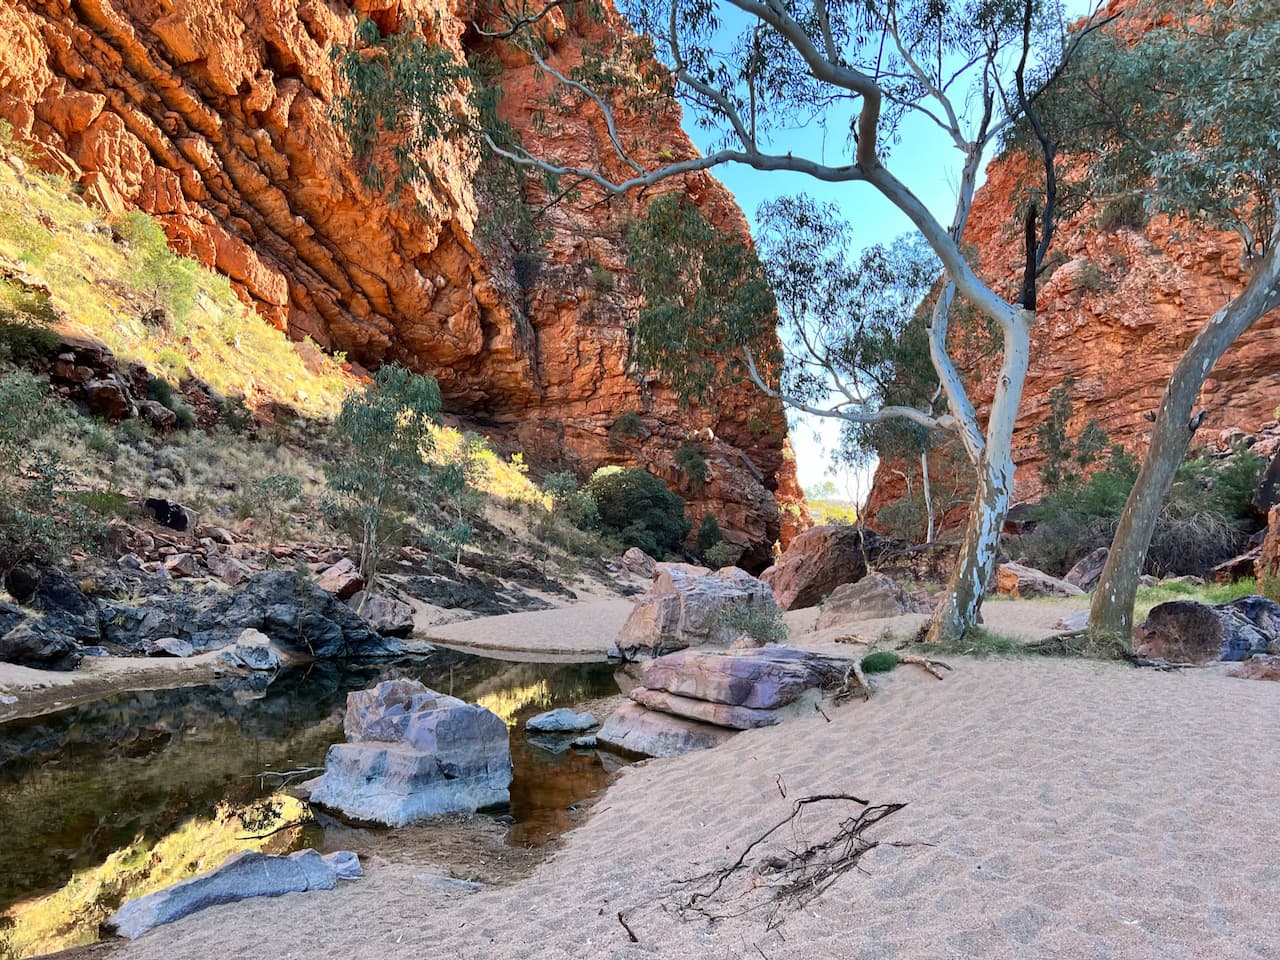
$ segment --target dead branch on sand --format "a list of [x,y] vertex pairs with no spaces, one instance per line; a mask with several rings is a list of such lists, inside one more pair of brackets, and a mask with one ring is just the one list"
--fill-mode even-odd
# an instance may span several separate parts
[[925,657],[886,651],[881,651],[862,658],[854,658],[847,669],[842,682],[832,693],[833,702],[840,703],[859,692],[864,699],[870,699],[873,689],[866,675],[867,672],[884,672],[902,664],[918,666],[939,680],[943,679],[942,670],[949,671],[953,669],[946,663]]
[[[851,794],[825,794],[797,798],[788,815],[748,845],[732,864],[680,882],[701,886],[676,908],[683,919],[717,920],[738,917],[758,908],[767,908],[767,929],[773,930],[782,925],[790,911],[801,909],[817,898],[849,870],[856,868],[862,855],[880,844],[862,835],[869,828],[906,806],[905,802],[874,805]],[[802,830],[804,813],[819,804],[850,803],[864,809],[841,820],[833,836],[815,843],[805,845]],[[783,844],[780,851],[766,848],[749,864],[748,857],[781,830],[791,826],[793,846]],[[729,883],[740,877],[741,883]]]

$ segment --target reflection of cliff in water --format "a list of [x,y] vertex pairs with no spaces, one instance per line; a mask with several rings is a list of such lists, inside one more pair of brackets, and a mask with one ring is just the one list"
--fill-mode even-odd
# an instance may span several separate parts
[[[261,773],[321,766],[328,745],[341,739],[345,693],[394,677],[411,677],[467,701],[486,700],[513,727],[513,759],[517,766],[511,814],[547,823],[525,839],[538,840],[568,825],[562,810],[542,812],[538,806],[544,800],[568,806],[602,789],[607,775],[596,756],[553,755],[522,745],[523,720],[539,710],[617,691],[607,666],[598,664],[513,664],[439,650],[430,656],[386,664],[343,665],[324,662],[280,673],[268,687],[262,678],[240,679],[203,687],[126,693],[43,717],[0,725],[0,893],[0,909],[61,887],[74,877],[126,851],[150,850],[163,839],[190,828],[191,820],[225,821],[278,788],[280,780]],[[563,783],[544,795],[532,783],[562,776]],[[0,917],[0,957],[5,956],[3,922]]]

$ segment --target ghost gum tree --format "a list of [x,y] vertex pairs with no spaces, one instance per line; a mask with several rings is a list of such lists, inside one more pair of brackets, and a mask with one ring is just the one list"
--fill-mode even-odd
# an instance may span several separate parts
[[[350,49],[338,52],[349,89],[337,110],[359,155],[393,157],[412,174],[431,175],[421,164],[440,140],[463,144],[545,178],[548,194],[564,197],[570,189],[586,203],[650,189],[670,179],[736,162],[766,172],[791,172],[830,184],[862,184],[886,198],[908,219],[941,262],[944,276],[928,325],[930,354],[946,405],[942,411],[836,401],[842,419],[871,424],[902,416],[926,429],[956,431],[977,471],[977,488],[959,564],[929,627],[930,640],[955,639],[974,623],[995,559],[1013,478],[1011,438],[1028,364],[1037,279],[1052,237],[1055,198],[1054,145],[1040,120],[1034,102],[1088,30],[1068,36],[1057,0],[654,0],[623,7],[631,26],[602,6],[558,0],[529,2],[480,3],[467,35],[475,38],[470,63],[460,65],[425,33],[385,38],[367,23]],[[979,277],[961,246],[984,154],[1019,119],[1026,119],[1041,145],[1047,185],[1039,218],[1031,207],[1025,218],[1025,279],[1017,301],[1008,302]],[[530,127],[555,126],[558,116],[591,112],[603,125],[612,151],[595,167],[526,146],[496,119],[496,96],[483,62],[485,47],[510,45],[542,72],[548,94],[533,110]],[[890,155],[912,114],[939,128],[955,150],[956,205],[945,223],[890,168]],[[957,295],[995,329],[1002,352],[985,429],[963,383],[948,344],[949,317]],[[681,158],[620,135],[615,113],[654,114],[654,100],[673,97],[683,103],[718,141],[706,155]],[[597,40],[581,57],[562,57],[547,40],[561,16],[595,21],[579,33]],[[761,386],[795,405],[803,402],[780,391],[775,372],[742,358]],[[721,349],[736,354],[743,345],[726,336]],[[804,127],[806,152],[793,138],[796,127]]]
[[1136,590],[1161,508],[1204,413],[1194,411],[1200,391],[1217,362],[1241,334],[1280,303],[1280,25],[1274,0],[1197,1],[1148,0],[1135,4],[1116,28],[1091,35],[1061,79],[1045,112],[1062,133],[1063,148],[1078,152],[1088,173],[1087,186],[1095,198],[1140,195],[1149,211],[1179,216],[1189,228],[1236,230],[1249,279],[1246,288],[1208,318],[1176,365],[1156,413],[1150,443],[1120,519],[1091,608],[1091,629],[1131,637]]

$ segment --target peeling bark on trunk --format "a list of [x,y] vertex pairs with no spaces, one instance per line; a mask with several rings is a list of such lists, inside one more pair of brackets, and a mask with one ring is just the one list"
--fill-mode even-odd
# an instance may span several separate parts
[[1091,629],[1132,638],[1135,593],[1161,508],[1192,440],[1191,412],[1209,372],[1240,335],[1280,302],[1280,236],[1276,236],[1245,290],[1211,317],[1202,328],[1174,370],[1159,408],[1148,451],[1121,515],[1104,569],[1094,595],[1090,613]]
[[963,546],[945,596],[935,611],[926,636],[927,642],[945,642],[959,639],[977,620],[985,590],[993,572],[1000,536],[1008,509],[1014,475],[1011,442],[1029,362],[1030,332],[1035,316],[1031,310],[1021,309],[1012,316],[1005,328],[1004,355],[987,428],[985,448],[978,466],[978,487],[970,514]]

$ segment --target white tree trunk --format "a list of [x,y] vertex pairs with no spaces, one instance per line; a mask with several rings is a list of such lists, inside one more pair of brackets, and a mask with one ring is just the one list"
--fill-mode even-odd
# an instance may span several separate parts
[[1004,333],[1004,354],[987,427],[984,452],[978,464],[978,487],[970,512],[964,543],[946,593],[936,609],[928,629],[927,640],[932,643],[958,640],[969,627],[976,623],[985,591],[993,572],[1012,490],[1014,467],[1011,450],[1013,433],[1029,363],[1030,331],[1036,314],[1024,308],[1015,314]]

